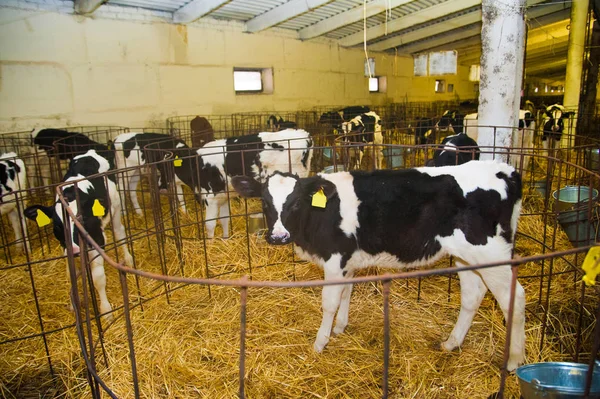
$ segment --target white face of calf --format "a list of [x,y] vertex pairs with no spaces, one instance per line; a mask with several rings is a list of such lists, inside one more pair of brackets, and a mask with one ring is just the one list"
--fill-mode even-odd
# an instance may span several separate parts
[[263,211],[266,217],[268,227],[268,231],[266,237],[266,241],[271,244],[278,245],[288,244],[291,240],[290,234],[284,225],[287,210],[284,210],[284,206],[294,191],[298,178],[297,176],[289,174],[282,174],[278,172],[268,178],[266,184],[262,185],[252,178],[244,176],[237,176],[232,178],[232,184],[235,190],[243,197],[262,197],[263,203]]

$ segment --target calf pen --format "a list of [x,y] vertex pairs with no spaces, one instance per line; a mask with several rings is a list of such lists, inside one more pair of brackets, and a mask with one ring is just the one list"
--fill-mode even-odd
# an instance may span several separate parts
[[[100,319],[85,257],[69,260],[71,279],[77,283],[71,291],[77,321],[74,329],[67,308],[66,277],[56,240],[46,248],[58,258],[47,262],[48,255],[34,253],[30,269],[38,275],[33,292],[42,296],[38,316],[44,323],[61,324],[64,328],[50,337],[48,359],[52,358],[55,395],[100,397],[104,392],[113,397],[345,397],[483,398],[499,390],[507,397],[519,396],[515,377],[500,372],[507,337],[502,315],[488,295],[460,351],[447,353],[433,347],[447,336],[459,310],[459,289],[451,259],[444,259],[432,270],[387,274],[377,269],[357,277],[347,332],[333,339],[323,354],[313,354],[312,343],[319,324],[321,273],[315,266],[296,260],[291,246],[271,247],[264,242],[261,230],[251,232],[252,216],[260,212],[260,203],[231,198],[232,236],[228,239],[204,239],[203,209],[187,191],[188,214],[179,214],[173,186],[165,196],[158,192],[155,166],[141,190],[147,208],[141,217],[129,212],[124,219],[136,268],[127,269],[115,262],[113,245],[104,254],[109,299],[114,305],[115,322],[107,323]],[[559,213],[551,194],[560,187],[572,185],[599,189],[598,175],[562,159],[532,154],[532,170],[524,173],[523,211],[517,235],[515,267],[527,295],[527,362],[564,360],[584,362],[595,355],[591,351],[598,292],[581,284],[579,267],[588,246],[575,248],[558,222]],[[0,373],[4,386],[19,394],[37,379],[50,376],[44,366],[31,367],[26,362],[45,358],[38,337],[16,342],[4,341]],[[2,305],[31,306],[31,292],[22,293],[22,268],[2,268],[3,291],[0,298]],[[576,221],[597,226],[595,201],[587,201],[584,211],[588,218]],[[28,327],[17,315],[6,322],[9,334]],[[50,234],[51,227],[30,227],[33,234]],[[535,183],[548,176],[544,191]],[[173,160],[165,160],[165,167],[173,167]]]

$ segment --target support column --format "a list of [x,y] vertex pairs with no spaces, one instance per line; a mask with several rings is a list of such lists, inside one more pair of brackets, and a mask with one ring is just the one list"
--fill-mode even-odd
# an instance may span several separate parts
[[[571,17],[569,35],[566,72],[565,81],[565,90],[563,100],[563,104],[568,111],[578,111],[581,88],[581,83],[584,49],[585,45],[586,29],[589,6],[589,0],[573,0],[571,7]],[[569,134],[575,134],[575,128],[574,123],[570,127],[567,123],[564,130]],[[561,144],[563,147],[569,145],[569,136],[563,134]]]
[[511,144],[513,128],[518,127],[518,121],[525,45],[524,38],[525,27],[524,16],[525,0],[482,0],[482,31],[481,35],[482,45],[480,86],[478,117],[478,125],[483,126],[504,126],[495,130],[491,128],[478,128],[478,143],[483,151],[489,151],[487,147],[496,146],[496,154],[482,154],[480,159],[489,159],[498,158],[506,161],[506,154],[499,147],[509,148]]

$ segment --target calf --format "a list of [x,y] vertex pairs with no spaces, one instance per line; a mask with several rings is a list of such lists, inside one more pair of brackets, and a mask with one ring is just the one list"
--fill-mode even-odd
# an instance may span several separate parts
[[[149,163],[158,162],[158,168],[160,175],[158,184],[160,190],[166,190],[169,179],[166,170],[166,165],[159,158],[163,156],[164,152],[156,150],[161,150],[179,148],[187,148],[187,145],[181,140],[168,135],[155,133],[141,133],[126,133],[118,135],[114,141],[115,158],[116,168],[121,169],[132,167],[138,167],[130,171],[124,172],[123,175],[126,180],[125,184],[131,200],[133,208],[138,215],[142,215],[142,210],[139,204],[137,193],[137,187],[143,173],[148,173],[146,169],[140,167]],[[187,212],[183,196],[183,191],[181,185],[176,185],[176,190],[181,210],[185,213]],[[148,146],[152,148],[145,148]]]
[[542,144],[545,150],[548,148],[550,142],[553,148],[557,142],[560,142],[564,127],[564,119],[571,117],[576,113],[574,112],[565,112],[564,106],[557,104],[552,104],[554,105],[547,106],[544,113],[543,125]]
[[206,143],[214,140],[214,131],[211,124],[206,118],[197,116],[190,121],[191,137],[192,147],[201,147]]
[[229,198],[235,194],[230,185],[232,176],[244,175],[257,182],[264,182],[269,175],[277,171],[294,173],[302,177],[308,176],[312,157],[312,141],[308,132],[302,130],[289,129],[277,132],[263,132],[257,134],[218,140],[210,143],[199,149],[180,148],[173,151],[182,161],[182,165],[174,168],[176,184],[185,184],[193,190],[199,201],[206,203],[206,223],[207,237],[213,238],[218,217],[220,218],[224,238],[229,237]]
[[296,123],[292,121],[287,121],[283,120],[283,118],[275,116],[276,115],[270,115],[267,121],[267,127],[271,130],[269,131],[275,132],[287,129],[289,128],[294,129],[298,126],[297,125]]
[[111,153],[106,145],[97,142],[82,134],[69,132],[61,129],[45,128],[37,128],[32,130],[31,136],[33,145],[46,152],[50,156],[56,156],[61,160],[69,160],[78,155],[83,154],[92,149],[104,157],[108,159],[112,157]]
[[[510,165],[490,161],[474,161],[457,166],[364,172],[360,171],[321,174],[305,179],[288,173],[276,173],[262,185],[252,179],[240,176],[232,179],[235,190],[245,197],[262,197],[268,229],[265,237],[268,243],[279,245],[293,242],[299,256],[324,268],[325,280],[339,280],[352,277],[357,270],[370,266],[417,267],[433,264],[444,255],[453,255],[456,259],[461,289],[461,307],[457,322],[449,338],[441,346],[446,350],[453,350],[461,345],[486,291],[491,290],[506,318],[509,311],[512,273],[509,265],[472,271],[460,270],[464,265],[510,261],[521,205],[521,177]],[[336,310],[337,318],[333,332],[340,335],[347,325],[352,284],[324,285],[322,293],[323,319],[313,348],[320,353],[328,343]],[[508,369],[513,371],[524,359],[525,340],[524,327],[525,298],[523,288],[517,283],[515,295],[511,342]],[[319,196],[321,204],[314,204],[315,196]]]
[[412,124],[409,124],[408,129],[414,133],[415,141],[415,145],[423,145],[428,143],[435,126],[434,118],[431,118],[420,117],[415,120],[415,125],[413,128]]
[[27,237],[27,229],[20,216],[19,212],[22,208],[21,198],[23,194],[18,194],[15,192],[25,190],[27,186],[26,170],[24,162],[14,152],[11,152],[0,155],[0,215],[7,215],[13,229],[16,244],[20,249],[29,248]]
[[[84,154],[73,157],[63,181],[65,184],[60,186],[61,192],[69,207],[80,220],[85,230],[97,244],[104,248],[106,243],[105,228],[111,221],[116,243],[126,239],[126,233],[121,221],[121,203],[114,176],[109,174],[108,178],[95,175],[107,172],[113,168],[108,159],[101,156],[94,150],[90,150]],[[30,206],[24,210],[24,215],[41,226],[52,222],[54,235],[64,249],[66,256],[68,244],[71,248],[73,255],[79,255],[82,237],[72,218],[69,219],[71,237],[66,237],[63,216],[63,205],[58,194],[55,202],[52,206],[34,205]],[[91,275],[100,300],[100,313],[106,314],[107,320],[111,320],[113,316],[109,313],[112,309],[106,294],[106,280],[103,261],[97,250],[90,246],[88,254],[91,264]],[[123,245],[124,261],[129,266],[133,265],[133,259],[126,245]]]
[[348,106],[338,111],[344,121],[348,121],[360,115],[368,113],[372,110],[367,106]]
[[374,112],[369,112],[364,114],[359,115],[347,122],[342,122],[342,132],[344,135],[344,141],[348,143],[361,143],[358,156],[356,167],[360,168],[364,154],[364,144],[368,149],[372,149],[375,158],[377,170],[382,168],[383,152],[381,146],[383,144],[382,125],[380,117]]
[[[512,134],[512,140],[511,149],[530,149],[534,147],[535,124],[535,115],[529,110],[520,110],[519,115],[518,130]],[[478,114],[476,113],[465,115],[464,122],[464,127],[465,131],[470,137],[476,141],[478,140]],[[515,153],[510,159],[510,164],[519,169],[527,169],[530,156],[521,156]],[[523,164],[520,163],[523,158]]]
[[448,136],[442,141],[440,148],[435,151],[433,158],[428,166],[434,166],[436,167],[458,165],[466,163],[472,160],[479,160],[480,152],[477,142],[464,133]]

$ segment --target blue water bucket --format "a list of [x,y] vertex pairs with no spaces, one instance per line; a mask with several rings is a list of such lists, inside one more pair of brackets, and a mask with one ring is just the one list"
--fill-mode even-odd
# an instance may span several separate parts
[[386,160],[386,164],[387,168],[399,168],[404,166],[403,159],[404,155],[403,154],[404,149],[397,147],[386,147],[383,151],[384,157]]
[[328,166],[323,169],[322,173],[330,174],[333,173],[346,171],[344,165],[338,164],[339,165],[334,165]]
[[[589,187],[575,186],[566,186],[552,193],[556,208],[560,212],[557,218],[572,244],[576,247],[592,245],[597,240],[597,221],[590,220],[589,206],[594,206],[598,196],[598,191]],[[590,198],[593,203],[590,204]]]
[[[535,399],[539,398],[550,399],[569,399],[582,398],[585,391],[586,378],[589,366],[585,364],[562,362],[542,362],[519,367],[516,371],[522,396],[525,399]],[[596,362],[593,372],[592,383],[590,391],[589,398],[596,398],[600,399],[600,368]]]

